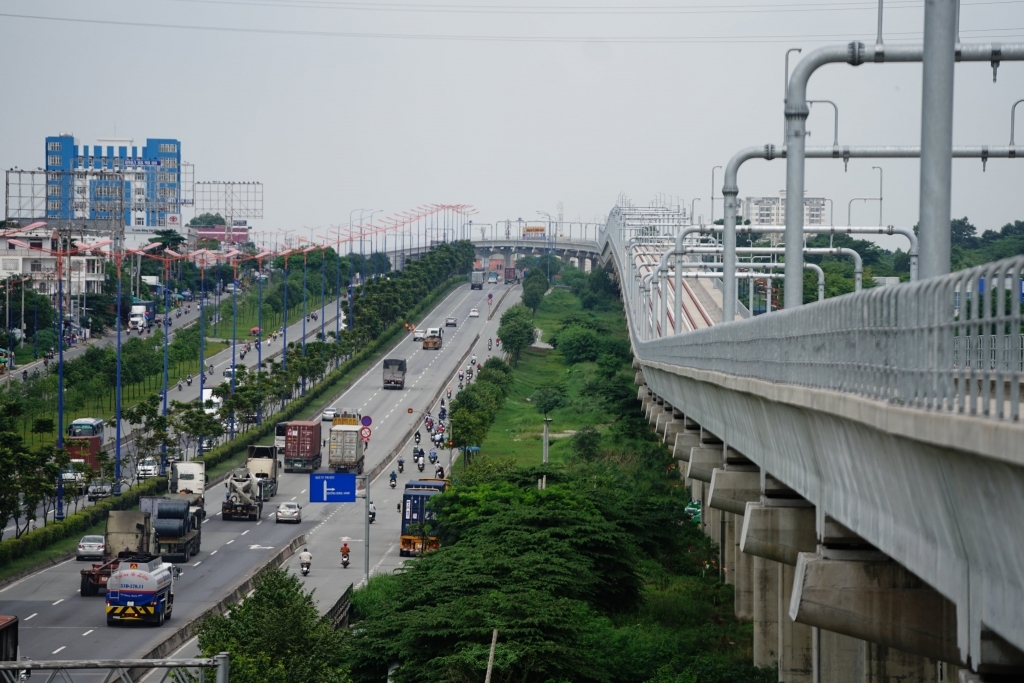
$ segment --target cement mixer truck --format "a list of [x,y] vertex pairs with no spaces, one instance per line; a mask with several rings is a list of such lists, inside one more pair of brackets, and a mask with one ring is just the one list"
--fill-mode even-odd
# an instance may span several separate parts
[[106,614],[108,627],[125,622],[145,622],[159,626],[172,616],[174,600],[174,584],[180,574],[180,568],[163,562],[159,556],[146,553],[129,553],[120,553],[118,566],[112,571],[106,585]]
[[238,518],[245,518],[251,521],[258,521],[262,514],[263,486],[263,481],[245,468],[235,468],[229,475],[225,483],[226,493],[226,499],[222,505],[222,517],[226,520]]

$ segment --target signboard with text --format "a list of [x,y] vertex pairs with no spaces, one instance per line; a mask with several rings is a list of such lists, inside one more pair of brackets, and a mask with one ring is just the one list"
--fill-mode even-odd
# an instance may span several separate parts
[[309,486],[310,496],[310,503],[331,503],[356,502],[356,475],[351,473],[320,473],[312,472],[310,476]]

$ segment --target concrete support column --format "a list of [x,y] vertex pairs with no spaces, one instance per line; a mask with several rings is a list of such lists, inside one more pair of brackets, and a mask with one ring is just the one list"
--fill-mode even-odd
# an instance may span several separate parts
[[[705,525],[705,534],[710,537],[713,542],[720,545],[721,539],[721,518],[723,513],[719,510],[710,507],[706,507],[703,511],[704,516],[702,519]],[[719,570],[721,570],[721,559],[719,556]]]
[[778,638],[779,574],[778,563],[756,556],[750,556],[752,571],[752,614],[754,635],[753,646],[753,665],[760,667],[768,667],[777,666],[779,642]]
[[742,517],[734,516],[735,522],[737,526],[733,535],[733,552],[735,559],[736,573],[734,599],[734,612],[737,619],[743,621],[753,621],[754,588],[753,579],[753,556],[742,552],[739,546]]
[[724,582],[732,585],[736,585],[736,555],[738,551],[736,521],[736,515],[726,512],[722,512],[722,540],[720,544],[722,564],[722,574]]
[[779,585],[778,598],[778,612],[780,616],[778,632],[779,641],[778,650],[779,658],[778,669],[780,682],[791,683],[813,683],[813,640],[811,627],[794,621],[789,614],[788,607],[791,602],[795,570],[793,566],[779,563],[778,567]]

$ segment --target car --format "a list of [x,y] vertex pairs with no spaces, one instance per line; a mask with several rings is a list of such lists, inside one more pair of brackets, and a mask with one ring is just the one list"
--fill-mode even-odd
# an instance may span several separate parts
[[146,458],[137,465],[137,476],[139,480],[157,476],[159,473],[159,464],[155,458]]
[[479,317],[479,312],[477,308],[472,308],[469,313],[469,317]]
[[422,328],[418,328],[413,331],[413,341],[422,341],[425,335],[425,330],[421,329]]
[[100,481],[95,481],[87,488],[87,497],[88,501],[93,502],[108,497],[112,496],[112,485],[110,481],[98,480]]
[[237,368],[229,366],[229,367],[225,368],[222,374],[224,377],[231,378],[235,377]]
[[297,523],[301,523],[301,506],[294,502],[286,502],[280,504],[275,515],[275,522],[279,523],[282,521],[291,521]]
[[323,412],[321,417],[322,421],[333,421],[337,414],[337,410],[334,408],[326,408]]
[[445,326],[448,327],[457,327],[457,319],[454,317],[448,317],[445,321]]
[[88,535],[83,537],[77,545],[76,554],[76,560],[79,561],[91,559],[103,559],[105,552],[105,545],[104,536],[100,535]]

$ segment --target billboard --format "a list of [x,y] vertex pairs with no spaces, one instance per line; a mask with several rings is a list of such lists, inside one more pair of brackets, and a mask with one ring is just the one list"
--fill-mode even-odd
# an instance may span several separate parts
[[528,225],[522,228],[522,239],[545,239],[546,235],[546,226],[530,226]]

